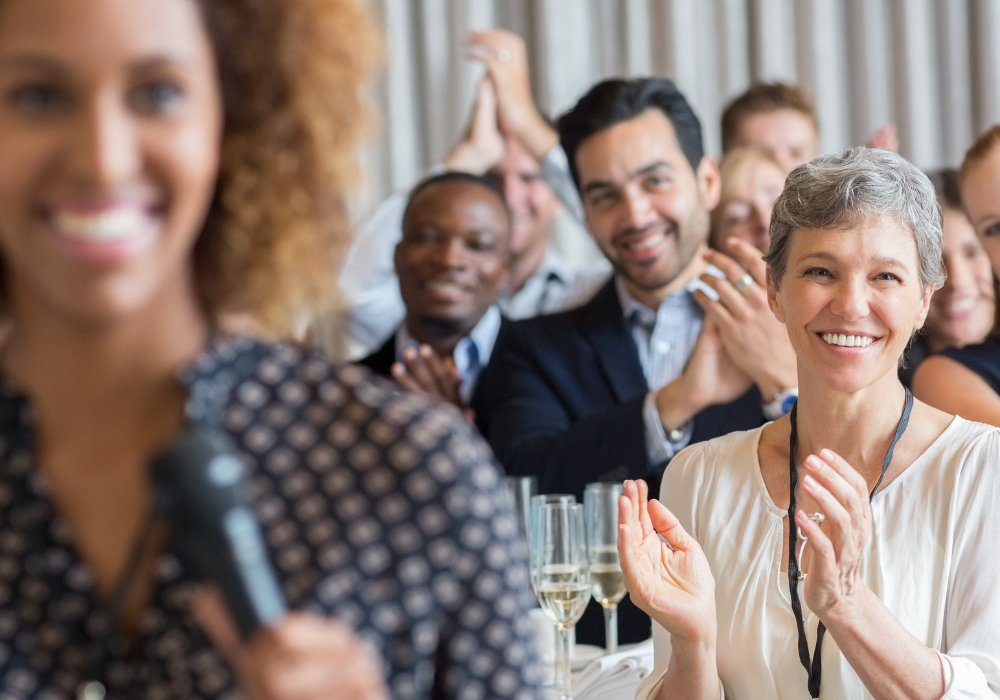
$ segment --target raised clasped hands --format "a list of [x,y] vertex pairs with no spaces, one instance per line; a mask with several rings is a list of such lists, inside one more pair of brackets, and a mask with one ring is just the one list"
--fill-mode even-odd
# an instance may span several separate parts
[[803,461],[802,489],[815,503],[819,513],[823,516],[821,523],[816,523],[805,509],[797,508],[795,525],[807,540],[798,566],[807,575],[802,587],[806,606],[824,622],[847,611],[854,596],[866,587],[860,576],[860,569],[872,526],[872,518],[867,481],[840,456],[827,448],[818,455],[811,455]]
[[444,158],[444,165],[448,170],[461,171],[481,176],[503,159],[506,148],[504,138],[499,129],[496,92],[491,79],[487,75],[480,82],[467,129],[462,140],[455,145]]
[[475,421],[475,414],[466,404],[461,394],[462,379],[452,357],[441,358],[429,345],[422,345],[417,349],[409,347],[403,351],[403,362],[396,362],[392,365],[391,372],[394,379],[405,389],[412,392],[426,394],[453,404],[461,410],[469,421]]
[[716,302],[700,291],[695,293],[696,299],[705,311],[707,321],[711,321],[718,330],[727,354],[742,372],[748,376],[758,385],[766,401],[779,392],[797,386],[796,358],[784,325],[774,315],[769,306],[766,290],[766,266],[762,259],[762,253],[747,242],[732,237],[727,243],[733,258],[712,249],[705,253],[705,260],[723,272],[725,280],[705,273],[700,279],[715,290],[720,298]]
[[535,104],[531,90],[530,75],[525,44],[517,34],[500,28],[470,33],[466,42],[469,57],[482,62],[486,67],[496,92],[500,127],[503,135],[516,137],[534,158],[541,160],[558,142],[558,135],[541,116]]
[[715,598],[715,583],[707,560],[699,544],[686,533],[675,516],[657,500],[648,500],[648,488],[644,481],[625,481],[624,495],[619,498],[619,525],[618,548],[626,587],[633,602],[670,633],[674,643],[681,641],[699,644],[714,640],[716,627]]

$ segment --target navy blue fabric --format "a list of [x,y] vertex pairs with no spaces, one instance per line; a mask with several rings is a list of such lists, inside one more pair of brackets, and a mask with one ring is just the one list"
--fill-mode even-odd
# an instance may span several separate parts
[[980,344],[967,346],[963,348],[950,348],[943,350],[940,354],[956,361],[965,366],[983,378],[996,393],[1000,394],[1000,336],[992,336]]
[[[479,426],[509,475],[537,475],[541,493],[572,493],[581,498],[586,483],[631,478],[647,479],[652,494],[657,492],[663,465],[649,464],[641,408],[648,389],[634,342],[626,326],[613,282],[609,282],[590,303],[576,310],[509,323],[499,336],[490,364],[480,379]],[[764,423],[759,390],[755,387],[734,402],[705,409],[695,417],[692,442],[699,442],[735,431],[756,428]]]
[[[357,362],[379,375],[393,380],[391,368],[396,360],[396,333],[393,333],[379,349]],[[480,388],[482,381],[477,381],[470,399],[470,408],[477,412],[482,407],[483,401]],[[511,322],[504,317],[501,321],[499,334],[503,333],[505,327]],[[486,371],[484,367],[483,374]]]
[[391,368],[395,360],[396,333],[394,332],[380,348],[371,354],[358,361],[358,364],[365,366],[377,374],[391,379]]

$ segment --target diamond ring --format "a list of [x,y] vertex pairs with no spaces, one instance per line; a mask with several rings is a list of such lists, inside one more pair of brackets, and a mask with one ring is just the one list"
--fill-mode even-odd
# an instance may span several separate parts
[[751,275],[744,273],[740,278],[734,285],[737,290],[741,291],[752,285],[755,282]]

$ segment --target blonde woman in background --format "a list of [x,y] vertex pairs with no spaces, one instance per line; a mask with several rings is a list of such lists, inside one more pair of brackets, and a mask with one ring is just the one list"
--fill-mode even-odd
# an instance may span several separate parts
[[721,191],[719,204],[711,213],[710,246],[731,256],[730,239],[735,238],[744,241],[763,253],[769,249],[771,212],[774,204],[781,192],[788,173],[780,163],[768,152],[754,146],[743,146],[729,151],[720,163]]

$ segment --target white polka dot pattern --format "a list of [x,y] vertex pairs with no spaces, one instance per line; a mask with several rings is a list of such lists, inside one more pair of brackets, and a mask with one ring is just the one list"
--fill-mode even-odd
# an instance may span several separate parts
[[[540,676],[525,613],[531,599],[524,563],[512,554],[517,530],[503,498],[499,473],[485,444],[453,409],[401,391],[356,366],[336,368],[289,345],[270,346],[240,338],[218,342],[185,373],[190,421],[220,423],[235,441],[251,471],[255,505],[280,583],[291,607],[333,616],[350,624],[382,653],[391,694],[396,698],[537,698]],[[107,614],[97,602],[92,574],[73,549],[67,529],[55,512],[33,469],[34,419],[26,399],[8,387],[0,387],[0,700],[72,698],[82,680],[102,680],[113,698],[236,700],[241,697],[228,666],[203,635],[188,611],[193,582],[169,549],[159,558],[154,599],[140,621],[140,638],[132,649],[108,627]]]

